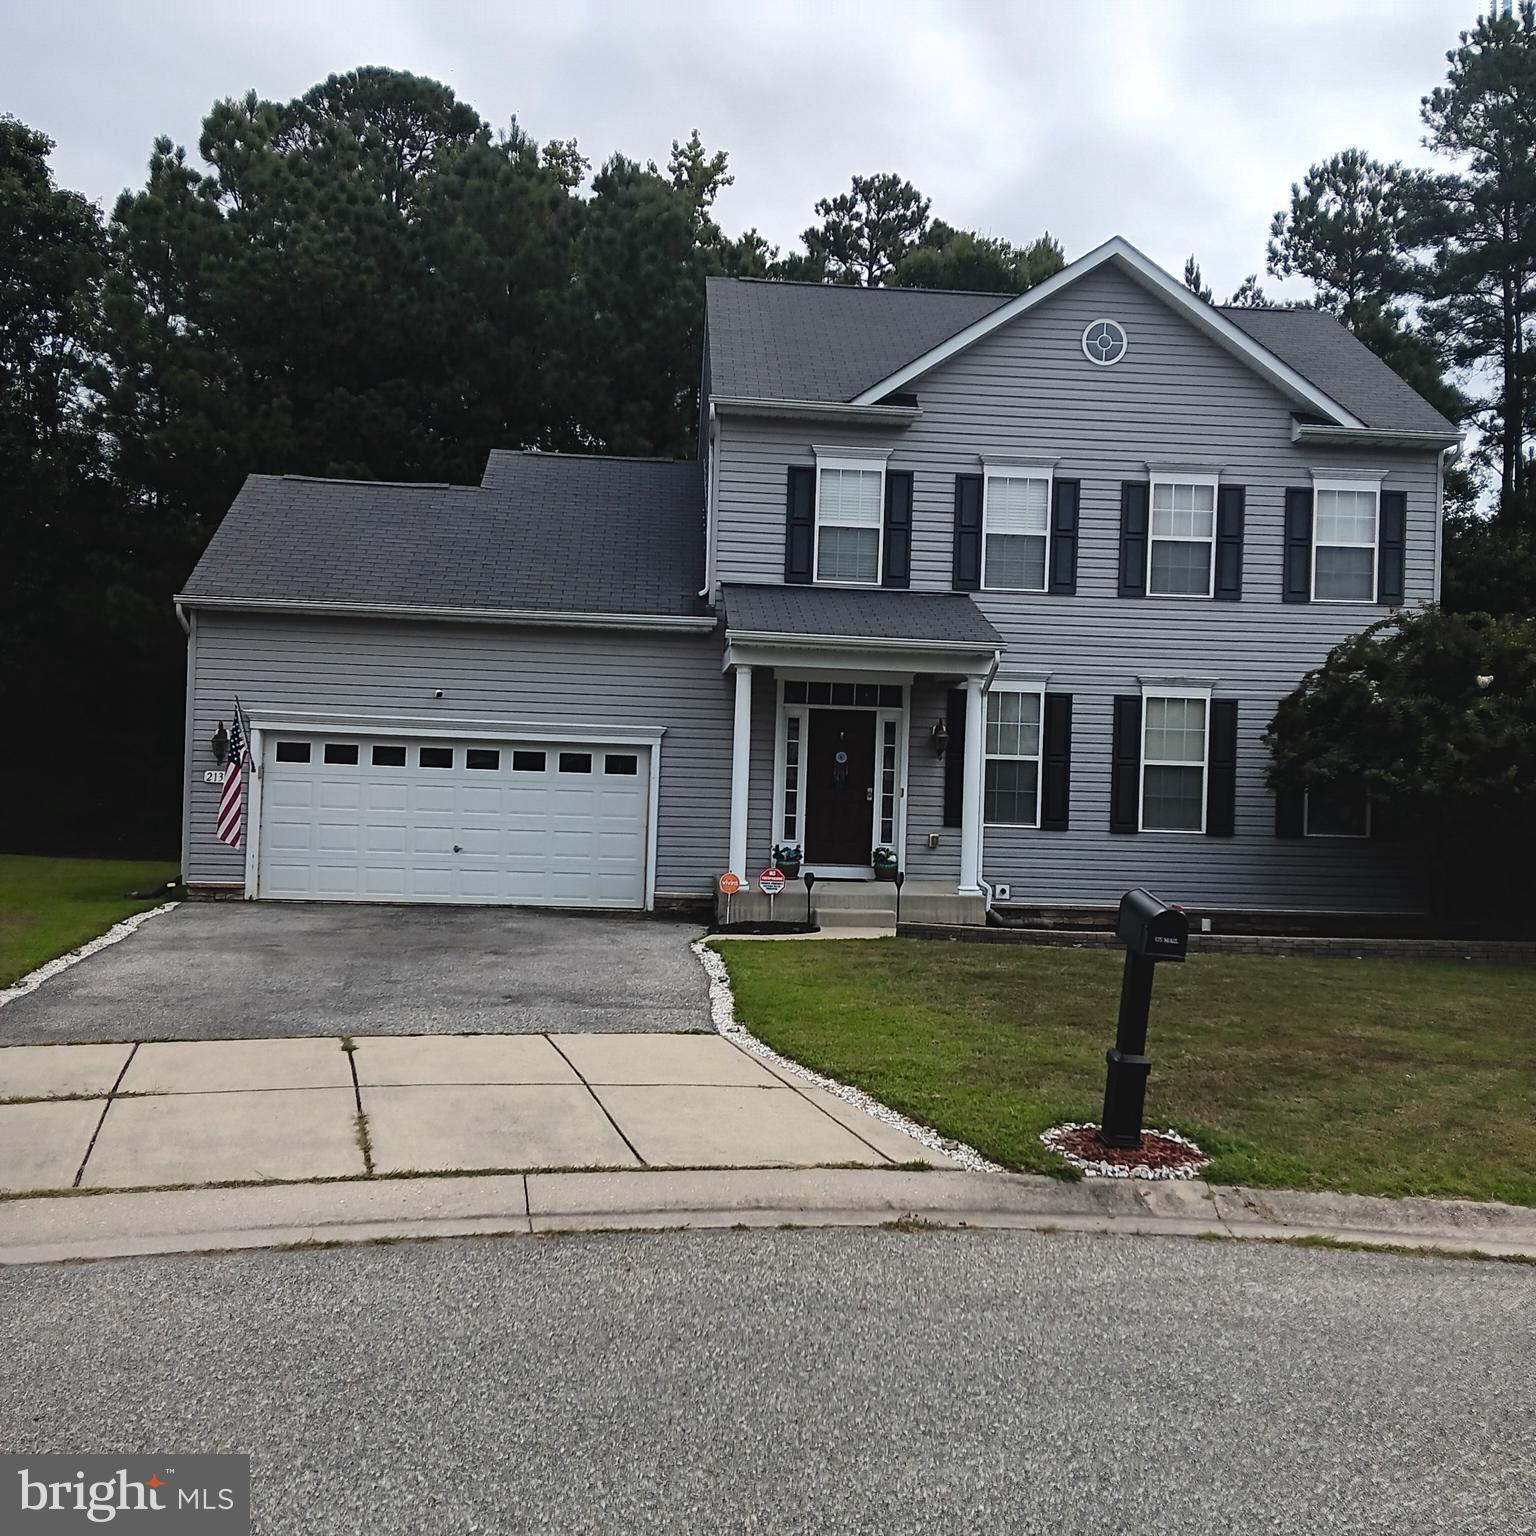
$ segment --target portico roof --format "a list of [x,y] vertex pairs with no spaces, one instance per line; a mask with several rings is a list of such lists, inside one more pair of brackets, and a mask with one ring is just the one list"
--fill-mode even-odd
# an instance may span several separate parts
[[931,651],[994,652],[1003,649],[1004,639],[965,593],[777,584],[724,584],[722,595],[727,640],[733,643],[749,641],[819,646],[892,647],[906,646]]

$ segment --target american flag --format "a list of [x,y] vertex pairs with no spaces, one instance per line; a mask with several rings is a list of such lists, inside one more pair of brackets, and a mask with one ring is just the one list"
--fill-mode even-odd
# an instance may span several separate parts
[[229,846],[237,848],[241,846],[243,831],[243,771],[246,755],[246,743],[241,720],[241,710],[237,699],[229,739],[225,779],[222,788],[217,818],[217,837]]

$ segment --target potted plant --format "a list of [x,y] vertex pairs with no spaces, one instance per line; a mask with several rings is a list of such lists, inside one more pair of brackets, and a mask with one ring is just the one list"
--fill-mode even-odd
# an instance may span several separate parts
[[876,880],[893,881],[897,871],[897,856],[895,850],[888,846],[880,846],[873,850],[872,861]]
[[773,862],[790,881],[798,878],[802,863],[802,851],[799,843],[787,842],[774,846],[772,852]]

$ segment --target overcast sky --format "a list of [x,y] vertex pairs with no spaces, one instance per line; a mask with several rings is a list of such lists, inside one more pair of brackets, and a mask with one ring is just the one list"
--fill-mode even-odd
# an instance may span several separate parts
[[514,116],[540,140],[575,137],[594,164],[615,151],[664,162],[671,142],[698,127],[707,145],[727,149],[737,180],[717,208],[728,231],[755,225],[782,247],[794,246],[817,198],[844,189],[853,173],[896,171],[916,183],[948,222],[1023,242],[1048,228],[1074,257],[1119,232],[1176,274],[1192,250],[1221,298],[1261,264],[1269,219],[1308,164],[1353,144],[1384,158],[1422,159],[1419,99],[1444,78],[1444,55],[1480,9],[1475,0],[972,0],[825,0],[683,4],[673,0],[460,4],[405,0],[272,0],[235,4],[206,0],[0,0],[0,108],[54,137],[56,179],[109,207],[121,187],[141,183],[153,136],[163,133],[195,150],[201,119],[214,100],[248,91],[286,101],[328,74],[370,63],[436,76],[498,127]]

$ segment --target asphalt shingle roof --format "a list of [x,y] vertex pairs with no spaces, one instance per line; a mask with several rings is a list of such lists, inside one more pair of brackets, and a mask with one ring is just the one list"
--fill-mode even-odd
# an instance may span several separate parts
[[1372,428],[1395,431],[1456,432],[1456,427],[1328,312],[1311,309],[1264,309],[1221,307],[1221,314]]
[[714,394],[721,397],[829,402],[845,402],[1005,303],[1013,296],[910,289],[882,289],[714,277],[707,284],[710,383]]
[[[1012,295],[902,289],[877,289],[713,277],[707,285],[710,386],[719,397],[845,403],[1012,299]],[[1321,310],[1227,309],[1219,311],[1246,334],[1371,427],[1394,431],[1454,432],[1456,428],[1335,319]]]
[[738,632],[826,636],[832,638],[908,640],[916,642],[954,642],[1001,649],[1004,640],[966,594],[878,589],[861,590],[804,585],[724,584],[722,594],[727,632]]
[[401,484],[250,475],[184,588],[184,599],[225,598],[501,611],[527,610],[658,616],[708,615],[696,595],[703,582],[704,482],[699,462],[494,452],[481,487]]

